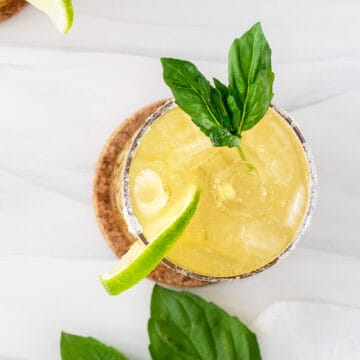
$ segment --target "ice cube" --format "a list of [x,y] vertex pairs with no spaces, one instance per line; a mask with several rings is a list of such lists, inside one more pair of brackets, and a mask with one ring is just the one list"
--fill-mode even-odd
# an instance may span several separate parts
[[226,182],[222,182],[222,183],[217,184],[217,190],[219,198],[223,201],[230,200],[234,200],[236,197],[237,196],[235,191],[233,187],[230,183]]
[[139,172],[135,179],[134,190],[134,195],[136,203],[140,211],[146,214],[153,214],[157,212],[163,208],[166,204],[169,197],[162,180],[158,173],[151,169],[144,169]]

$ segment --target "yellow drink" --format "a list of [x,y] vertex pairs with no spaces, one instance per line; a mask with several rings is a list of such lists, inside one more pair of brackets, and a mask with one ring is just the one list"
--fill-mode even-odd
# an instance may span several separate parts
[[150,242],[154,228],[166,218],[168,209],[181,197],[189,186],[196,183],[201,189],[200,202],[193,218],[183,234],[166,258],[173,263],[196,274],[214,277],[226,277],[237,276],[258,270],[273,261],[289,247],[302,227],[310,202],[310,172],[307,158],[297,135],[287,122],[274,109],[269,109],[264,118],[252,129],[244,133],[242,140],[242,148],[250,163],[256,168],[257,173],[251,172],[246,164],[241,158],[236,148],[213,147],[209,140],[180,108],[175,107],[159,117],[144,135],[131,162],[129,173],[130,198],[133,212],[143,230],[145,236]]

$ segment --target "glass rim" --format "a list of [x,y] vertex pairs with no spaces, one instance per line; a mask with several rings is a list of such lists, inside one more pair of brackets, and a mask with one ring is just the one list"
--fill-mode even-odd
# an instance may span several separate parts
[[[271,267],[286,258],[297,245],[310,223],[317,198],[317,174],[314,159],[311,151],[302,133],[292,117],[283,109],[271,103],[270,108],[279,114],[288,124],[292,129],[300,142],[306,158],[309,171],[309,190],[310,192],[306,211],[302,222],[294,238],[284,251],[275,258],[266,264],[254,270],[239,275],[225,276],[224,277],[218,276],[202,275],[181,267],[164,258],[162,262],[179,273],[201,281],[210,282],[215,282],[245,278],[255,275]],[[149,243],[144,234],[141,226],[133,212],[130,195],[130,167],[136,153],[136,151],[143,138],[152,125],[158,118],[171,109],[175,108],[177,105],[174,99],[170,99],[147,118],[144,124],[133,137],[125,159],[124,168],[122,173],[123,181],[122,185],[123,189],[123,202],[124,206],[122,212],[130,233],[134,235],[138,238],[147,246]]]

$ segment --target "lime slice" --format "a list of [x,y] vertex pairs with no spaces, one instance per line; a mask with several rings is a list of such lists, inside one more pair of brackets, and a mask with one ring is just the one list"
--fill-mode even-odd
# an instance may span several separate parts
[[55,24],[58,29],[61,33],[66,34],[72,25],[73,19],[74,14],[72,4],[72,0],[26,0],[31,4],[48,15]]
[[100,280],[109,294],[116,295],[131,287],[148,275],[162,260],[184,231],[192,218],[199,202],[200,192],[196,186],[190,188],[180,201],[173,206],[168,210],[166,219],[160,223],[162,228],[154,237],[155,229],[159,228],[158,224],[150,233],[149,239],[152,239],[148,245],[143,244],[140,240],[133,244],[126,254],[120,260],[117,266],[111,271],[100,276]]

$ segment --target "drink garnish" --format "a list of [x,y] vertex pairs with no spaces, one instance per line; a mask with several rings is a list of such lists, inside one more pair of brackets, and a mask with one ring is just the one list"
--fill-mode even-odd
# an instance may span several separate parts
[[167,218],[164,222],[161,230],[153,231],[152,238],[147,239],[151,241],[146,245],[139,240],[137,240],[120,260],[116,267],[111,271],[100,276],[101,282],[110,295],[116,295],[131,287],[147,276],[162,260],[166,254],[173,246],[184,231],[191,220],[199,203],[200,191],[196,186],[192,186],[182,198],[167,211]]
[[258,123],[264,116],[271,102],[273,95],[273,87],[274,75],[271,64],[271,50],[262,30],[259,22],[240,37],[234,40],[228,53],[228,87],[214,77],[214,87],[205,77],[190,61],[171,58],[161,58],[164,80],[171,90],[178,106],[187,113],[204,134],[210,138],[213,145],[217,147],[240,147],[242,132],[250,129]]

